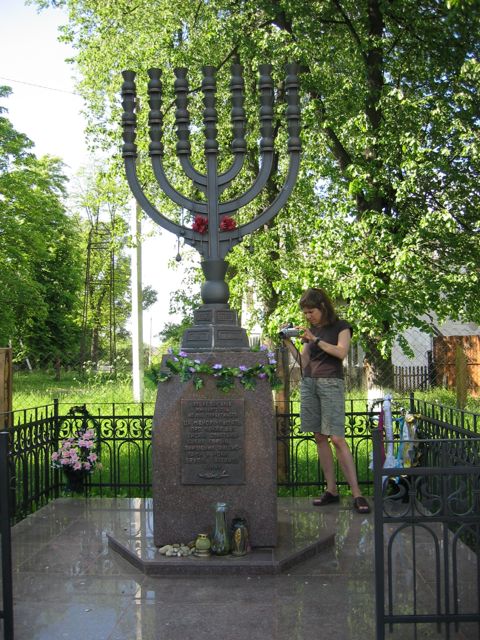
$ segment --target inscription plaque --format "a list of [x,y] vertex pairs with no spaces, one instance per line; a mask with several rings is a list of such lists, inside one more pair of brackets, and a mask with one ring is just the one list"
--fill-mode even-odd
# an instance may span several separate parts
[[182,484],[231,485],[245,483],[244,424],[244,399],[215,399],[181,400],[182,422],[181,479]]

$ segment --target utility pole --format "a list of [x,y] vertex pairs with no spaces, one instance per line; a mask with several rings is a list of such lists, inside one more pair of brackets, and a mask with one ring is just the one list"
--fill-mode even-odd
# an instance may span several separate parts
[[131,231],[133,243],[131,254],[131,271],[132,307],[131,311],[132,323],[132,370],[133,396],[135,402],[143,402],[144,398],[144,369],[143,346],[143,324],[142,269],[141,224],[141,211],[140,207],[134,199],[131,204]]

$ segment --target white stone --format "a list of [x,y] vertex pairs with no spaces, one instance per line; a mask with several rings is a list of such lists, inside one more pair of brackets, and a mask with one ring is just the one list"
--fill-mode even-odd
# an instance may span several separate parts
[[172,548],[171,545],[165,545],[161,547],[158,550],[160,554],[165,555],[167,551],[171,549]]

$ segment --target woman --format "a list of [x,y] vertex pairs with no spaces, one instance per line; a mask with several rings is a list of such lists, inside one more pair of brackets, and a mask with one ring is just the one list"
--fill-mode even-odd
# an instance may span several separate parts
[[[335,447],[337,460],[352,492],[354,509],[359,513],[365,514],[371,511],[368,502],[362,495],[358,483],[354,460],[345,438],[345,410],[343,368],[342,362],[348,352],[353,331],[351,325],[338,317],[330,300],[321,288],[310,288],[303,293],[300,300],[300,305],[309,327],[299,327],[303,344],[301,355],[302,378],[301,385],[301,427],[303,432],[314,432],[319,458],[326,482],[326,492],[312,502],[316,507],[339,502],[339,497],[336,480],[334,459],[330,443]],[[288,348],[295,355],[299,354],[289,338],[284,338]]]

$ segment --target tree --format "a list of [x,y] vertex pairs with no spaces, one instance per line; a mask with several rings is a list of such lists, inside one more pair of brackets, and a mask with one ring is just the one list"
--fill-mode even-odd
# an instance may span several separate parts
[[[27,355],[31,361],[44,364],[54,362],[59,356],[67,360],[73,357],[79,329],[76,319],[81,282],[80,257],[77,248],[78,219],[67,214],[63,203],[65,178],[60,160],[48,157],[38,158],[31,151],[33,144],[26,136],[16,131],[9,120],[2,115],[0,121],[0,343],[5,345],[12,341],[16,360]],[[11,91],[6,87],[1,87],[0,97],[7,97]]]
[[[355,324],[366,352],[372,382],[391,382],[391,368],[384,374],[392,343],[407,326],[423,326],[420,315],[427,311],[479,321],[479,157],[478,124],[479,46],[478,32],[480,9],[476,2],[432,0],[223,0],[189,3],[178,0],[136,1],[65,0],[71,15],[63,34],[79,52],[76,59],[82,74],[81,89],[89,102],[92,128],[106,144],[118,139],[118,95],[120,70],[131,67],[142,72],[152,65],[166,70],[166,87],[171,86],[170,67],[182,64],[192,69],[192,88],[197,86],[198,68],[206,62],[219,66],[219,78],[224,80],[226,64],[235,54],[244,63],[248,89],[254,87],[253,70],[259,62],[273,61],[280,103],[282,98],[281,69],[286,61],[295,59],[303,66],[303,165],[296,192],[266,234],[257,233],[251,242],[253,254],[238,246],[230,259],[233,300],[237,302],[248,287],[253,286],[262,305],[260,320],[272,332],[280,320],[298,315],[296,303],[304,286],[322,285],[345,304],[344,313]],[[283,179],[285,134],[281,118],[276,125],[277,169],[263,198],[271,200]],[[165,111],[168,147],[172,118],[167,88]],[[238,188],[242,190],[256,168],[251,161]],[[250,125],[257,120],[251,96],[246,103]],[[256,154],[255,134],[248,140],[251,157]],[[226,122],[219,129],[222,142],[227,138]],[[193,134],[195,158],[200,141]],[[227,110],[220,95],[220,114]]]
[[[103,360],[113,366],[115,362],[117,339],[127,337],[126,325],[131,311],[130,280],[130,261],[127,251],[130,240],[128,224],[128,209],[126,204],[130,197],[124,182],[119,181],[113,171],[107,171],[95,164],[79,174],[79,182],[71,197],[72,204],[82,221],[82,253],[85,257],[84,275],[83,308],[81,323],[82,329],[80,361],[92,361],[96,365]],[[143,293],[143,305],[145,309],[155,303],[157,294],[152,288],[146,287]]]
[[71,196],[72,205],[82,221],[82,252],[85,257],[84,270],[83,308],[81,320],[82,331],[80,357],[81,362],[90,361],[96,365],[103,360],[114,366],[117,339],[123,332],[130,310],[129,285],[129,260],[126,250],[128,239],[128,228],[125,203],[127,195],[124,185],[119,185],[116,179],[98,166],[94,165],[79,174],[79,182]]

